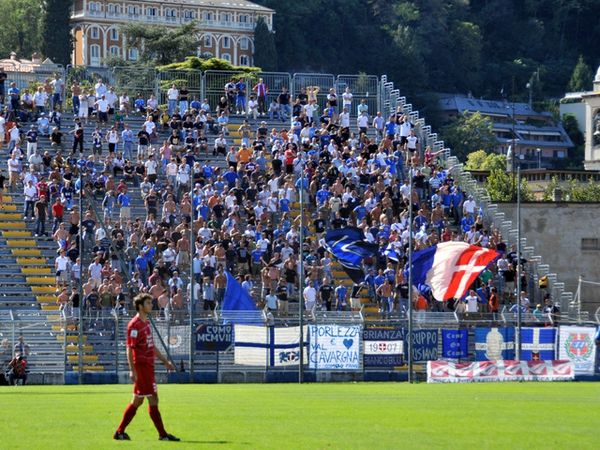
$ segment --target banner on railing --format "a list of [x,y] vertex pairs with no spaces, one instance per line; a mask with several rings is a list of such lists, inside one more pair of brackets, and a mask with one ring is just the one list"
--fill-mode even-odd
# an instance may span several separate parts
[[196,350],[201,351],[225,351],[233,344],[233,326],[229,324],[224,325],[212,324],[202,324],[196,330]]
[[556,359],[556,328],[541,328],[523,328],[521,332],[521,359],[526,361],[547,360],[552,360]]
[[309,368],[313,369],[332,370],[338,369],[343,370],[356,370],[360,369],[360,352],[361,326],[347,326],[330,324],[328,325],[313,325],[309,327],[310,344],[309,361]]
[[[180,357],[189,354],[190,335],[188,326],[180,325],[171,326],[163,323],[158,322],[156,325],[156,330],[160,335],[164,343],[168,346],[168,350],[172,357]],[[159,349],[162,351],[165,349]],[[154,342],[158,341],[158,339]]]
[[[234,358],[235,364],[257,366],[289,366],[298,365],[300,357],[299,350],[299,327],[270,327],[246,325],[235,325],[234,332],[235,345],[234,352]],[[304,358],[306,361],[306,344],[303,349],[304,353]],[[306,327],[304,327],[304,336],[306,336]]]
[[475,345],[476,361],[512,360],[515,356],[515,343],[514,341],[515,331],[513,327],[506,328],[475,328]]
[[412,354],[413,362],[419,362],[433,360],[438,360],[438,329],[421,329],[413,331]]
[[445,358],[453,359],[468,358],[468,330],[464,329],[459,330],[453,329],[442,329],[442,357]]
[[403,335],[403,330],[400,328],[368,328],[363,331],[363,340],[364,344],[363,363],[365,368],[378,367],[391,367],[403,365],[404,344]]
[[573,363],[576,374],[594,374],[596,350],[594,340],[596,329],[592,327],[562,326],[559,329],[559,358],[568,360]]
[[572,362],[563,360],[543,361],[529,361],[500,360],[496,361],[483,361],[467,363],[457,363],[446,361],[429,361],[427,367],[427,383],[455,383],[478,382],[519,381],[565,381],[574,379],[575,372]]

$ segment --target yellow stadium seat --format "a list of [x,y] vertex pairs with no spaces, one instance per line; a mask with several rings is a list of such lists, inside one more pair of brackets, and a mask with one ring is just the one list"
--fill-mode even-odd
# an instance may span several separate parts
[[22,273],[28,275],[50,275],[52,270],[51,268],[45,267],[47,268],[41,267],[22,267],[21,270]]
[[15,256],[38,256],[38,257],[42,255],[41,250],[34,248],[14,248],[10,250],[14,257]]
[[27,247],[36,247],[37,245],[36,241],[32,239],[31,240],[27,239],[21,239],[17,240],[7,240],[7,245],[10,247],[16,248]]
[[6,212],[0,212],[0,220],[17,220],[21,219],[21,215],[20,213]]
[[31,231],[23,230],[22,231],[18,230],[16,231],[3,231],[2,235],[5,239],[6,238],[27,237],[31,237],[32,235]]
[[56,290],[55,286],[31,286],[32,291],[37,294],[50,293],[54,293],[57,291]]
[[[43,265],[47,264],[47,262],[46,258],[42,257],[33,257],[29,258],[25,257],[20,257],[22,258],[17,258],[17,264],[24,265],[24,266],[29,265]],[[19,255],[14,255],[17,256]]]
[[[92,363],[97,362],[99,358],[98,355],[83,355],[83,362],[88,363]],[[72,363],[76,363],[80,360],[79,359],[78,355],[67,355],[68,361],[68,362]]]
[[24,222],[17,222],[12,221],[8,222],[4,222],[0,223],[0,226],[5,229],[25,229],[26,227],[26,223]]
[[43,311],[55,311],[59,309],[59,305],[57,304],[45,304],[40,306]]
[[27,283],[32,284],[47,284],[45,285],[55,284],[55,278],[51,276],[27,276],[26,279]]

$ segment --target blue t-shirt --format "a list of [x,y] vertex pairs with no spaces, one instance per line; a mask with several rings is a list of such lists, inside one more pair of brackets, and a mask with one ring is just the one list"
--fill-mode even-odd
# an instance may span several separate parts
[[326,203],[329,198],[330,198],[331,194],[330,192],[324,189],[322,189],[317,192],[316,197],[318,203],[322,205]]
[[230,172],[226,172],[223,176],[230,186],[236,185],[235,184],[235,182],[238,178],[238,176],[236,172],[228,171]]
[[358,220],[359,221],[361,221],[366,217],[367,211],[366,207],[362,205],[359,205],[353,209],[354,213],[355,213]]
[[117,198],[118,202],[121,206],[122,207],[129,207],[130,205],[130,200],[129,196],[125,193],[121,193]]
[[337,296],[340,300],[345,300],[347,293],[347,288],[343,285],[339,285],[335,290],[335,292]]
[[257,249],[256,249],[251,252],[252,261],[255,263],[260,263],[263,253],[261,250]]
[[288,199],[284,198],[283,198],[279,201],[281,213],[282,212],[289,212],[290,210],[289,206],[290,202]]

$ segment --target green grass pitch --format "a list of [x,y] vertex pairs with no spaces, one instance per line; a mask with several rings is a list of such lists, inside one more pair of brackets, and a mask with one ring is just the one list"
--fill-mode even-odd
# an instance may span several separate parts
[[132,442],[115,442],[112,435],[130,398],[131,386],[119,385],[89,386],[24,386],[0,388],[0,449],[149,449],[153,448],[276,449],[473,449],[497,448],[502,449],[598,449],[600,418],[600,383],[526,383],[439,385],[396,383],[356,383],[358,384],[159,385],[160,407],[167,430],[182,439],[181,443],[159,442],[144,403],[128,429]]

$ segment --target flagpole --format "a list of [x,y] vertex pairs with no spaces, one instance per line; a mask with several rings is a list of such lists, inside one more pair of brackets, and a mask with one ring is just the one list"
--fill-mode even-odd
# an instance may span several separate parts
[[517,167],[517,265],[516,269],[517,283],[517,337],[517,351],[516,360],[521,360],[522,338],[521,340],[522,322],[521,291],[522,289],[521,282],[521,182],[520,163]]
[[195,247],[194,224],[195,215],[194,200],[194,187],[193,170],[192,168],[190,187],[191,216],[190,225],[190,285],[189,310],[190,341],[189,352],[189,358],[188,362],[189,368],[189,382],[193,384],[194,348],[195,350],[193,313],[194,309],[194,267]]
[[304,263],[303,252],[304,230],[304,162],[302,153],[299,151],[301,171],[300,180],[300,190],[299,194],[300,206],[299,254],[299,261],[300,265],[299,276],[299,290],[298,294],[299,300],[299,363],[298,382],[303,384],[303,367],[304,363],[303,350],[303,342],[304,338],[303,331],[304,320],[303,317],[304,303],[303,299],[304,279]]
[[412,355],[413,339],[413,315],[412,311],[413,285],[413,275],[412,271],[413,255],[413,238],[412,234],[413,214],[413,203],[412,205],[413,190],[412,167],[409,165],[408,177],[409,175],[409,184],[410,188],[409,193],[409,223],[408,227],[409,231],[408,250],[408,263],[409,267],[408,288],[408,337],[407,341],[408,363],[408,379],[409,383],[413,383],[413,359]]

